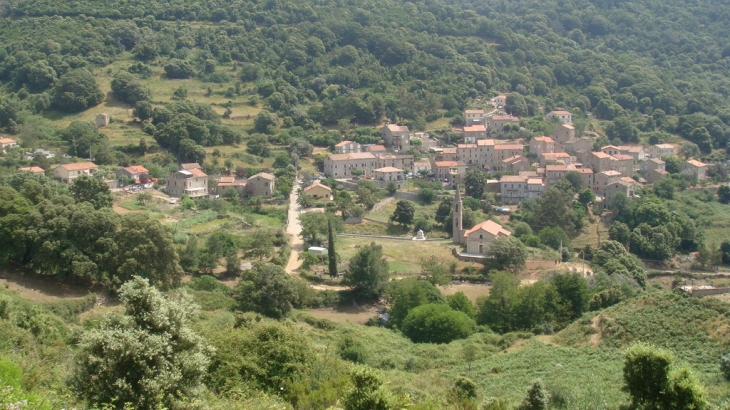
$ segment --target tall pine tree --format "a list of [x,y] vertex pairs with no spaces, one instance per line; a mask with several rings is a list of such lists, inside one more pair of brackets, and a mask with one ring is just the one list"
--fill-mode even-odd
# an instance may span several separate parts
[[331,278],[336,278],[338,274],[337,263],[337,258],[336,254],[335,245],[334,233],[331,220],[328,220],[328,251],[329,273]]

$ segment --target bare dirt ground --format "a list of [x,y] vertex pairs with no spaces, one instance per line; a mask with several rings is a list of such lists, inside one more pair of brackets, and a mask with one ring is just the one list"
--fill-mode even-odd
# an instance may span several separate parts
[[35,274],[30,271],[10,266],[2,266],[0,269],[0,286],[16,291],[24,297],[31,300],[39,302],[47,302],[70,298],[80,298],[86,296],[90,291],[83,287],[60,283],[51,278]]
[[362,307],[358,308],[354,307],[347,307],[343,308],[324,308],[307,310],[306,312],[317,318],[330,320],[337,323],[351,322],[352,323],[364,324],[372,317],[377,315],[377,311],[373,308],[368,308]]
[[461,284],[455,284],[444,286],[438,286],[439,290],[446,296],[452,295],[459,292],[463,292],[472,302],[476,302],[477,298],[484,296],[488,296],[490,291],[491,286],[483,284],[476,284],[465,283]]

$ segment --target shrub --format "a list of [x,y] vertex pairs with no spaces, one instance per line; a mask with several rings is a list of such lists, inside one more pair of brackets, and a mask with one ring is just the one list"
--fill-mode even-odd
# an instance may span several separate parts
[[404,334],[416,343],[448,343],[457,339],[463,339],[474,333],[476,326],[475,322],[464,313],[455,311],[445,304],[427,304],[415,308],[410,311],[403,322],[401,328]]
[[192,289],[197,291],[216,292],[220,292],[227,293],[231,291],[227,286],[220,282],[214,277],[209,275],[201,275],[203,276],[191,278],[191,281],[186,283],[187,286]]
[[361,364],[365,363],[367,357],[367,353],[362,343],[356,340],[350,336],[347,336],[341,340],[338,346],[338,352],[340,356],[343,360],[347,360],[352,362]]
[[470,379],[462,376],[461,376],[456,379],[452,391],[457,397],[462,398],[475,398],[477,395],[476,389],[477,389],[476,383]]
[[726,380],[730,381],[730,353],[728,353],[720,357],[720,369],[722,374]]

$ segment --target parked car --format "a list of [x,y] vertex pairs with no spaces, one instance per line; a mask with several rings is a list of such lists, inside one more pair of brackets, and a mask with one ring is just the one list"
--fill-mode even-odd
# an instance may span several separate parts
[[175,204],[177,203],[177,199],[175,198],[170,198],[169,201],[170,204]]

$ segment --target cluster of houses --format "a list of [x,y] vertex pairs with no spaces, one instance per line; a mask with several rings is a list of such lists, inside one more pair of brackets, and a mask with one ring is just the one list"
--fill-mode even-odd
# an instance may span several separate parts
[[[562,110],[552,111],[545,116],[556,120],[557,125],[552,135],[532,138],[527,145],[490,138],[493,133],[501,131],[506,124],[519,124],[519,117],[488,113],[484,110],[465,110],[461,142],[454,147],[431,147],[427,150],[435,154],[433,160],[414,162],[413,156],[398,153],[409,148],[411,139],[415,137],[406,126],[386,124],[381,131],[382,145],[362,145],[352,141],[343,141],[335,146],[335,152],[324,159],[324,174],[329,178],[344,179],[360,176],[374,179],[382,189],[393,181],[399,189],[408,175],[426,170],[435,178],[456,187],[470,168],[512,173],[502,178],[492,190],[501,193],[502,201],[507,204],[518,204],[527,199],[540,198],[544,191],[572,171],[582,176],[582,188],[589,188],[597,195],[597,206],[608,203],[619,192],[632,197],[638,182],[633,178],[639,174],[641,182],[654,183],[668,176],[662,157],[675,156],[675,147],[670,144],[659,144],[649,147],[637,145],[614,146],[609,144],[594,152],[592,139],[577,137],[570,112]],[[681,172],[692,173],[699,180],[705,178],[707,165],[695,160],[688,160],[681,163]],[[500,99],[507,101],[505,96],[497,96],[492,102],[500,107]]]

